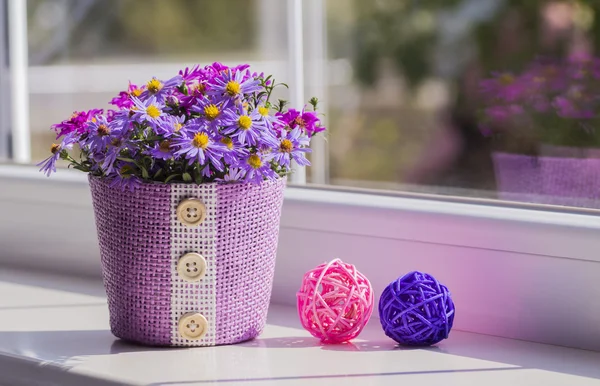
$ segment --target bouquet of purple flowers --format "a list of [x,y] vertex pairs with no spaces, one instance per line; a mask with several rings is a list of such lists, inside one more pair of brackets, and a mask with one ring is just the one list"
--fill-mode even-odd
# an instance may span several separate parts
[[494,73],[492,78],[484,80],[480,83],[480,91],[484,105],[481,113],[480,128],[485,135],[493,135],[502,142],[503,150],[515,152],[535,152],[539,144],[545,144],[576,147],[600,147],[600,137],[595,133],[600,121],[600,59],[589,57],[576,57],[562,60],[539,59],[533,62],[521,74],[508,73]]
[[[110,180],[112,186],[132,189],[141,182],[178,182],[193,183],[241,181],[259,183],[266,179],[275,179],[290,173],[292,160],[302,166],[310,164],[306,157],[312,136],[325,130],[316,112],[318,102],[316,98],[309,100],[313,111],[286,109],[287,102],[281,99],[273,104],[270,99],[274,88],[282,84],[276,84],[271,76],[251,72],[247,64],[230,67],[218,63],[203,67],[187,68],[169,80],[152,79],[142,86],[132,84],[110,102],[117,109],[105,111],[96,109],[84,112],[76,112],[67,120],[52,126],[61,142],[52,145],[50,157],[40,163],[41,170],[48,175],[56,171],[56,162],[60,159],[68,161],[73,168]],[[79,156],[77,160],[68,152],[75,147]]]

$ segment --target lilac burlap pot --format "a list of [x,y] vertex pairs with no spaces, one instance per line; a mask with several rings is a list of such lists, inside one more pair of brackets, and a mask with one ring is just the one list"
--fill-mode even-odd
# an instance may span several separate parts
[[540,156],[536,157],[524,155],[503,153],[494,153],[493,158],[498,187],[498,195],[500,199],[545,204],[595,208],[600,208],[600,158],[579,158]]
[[258,336],[264,328],[271,294],[285,179],[264,182],[259,185],[240,183],[227,184],[211,183],[199,185],[191,184],[142,184],[132,192],[110,187],[107,180],[90,176],[89,180],[92,194],[101,255],[104,283],[108,299],[111,330],[119,338],[150,345],[169,346],[208,346],[241,342]]

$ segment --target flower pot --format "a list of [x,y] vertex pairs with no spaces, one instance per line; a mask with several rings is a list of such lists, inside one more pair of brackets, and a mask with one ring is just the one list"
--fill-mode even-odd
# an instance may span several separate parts
[[498,198],[506,200],[591,208],[600,208],[600,158],[575,158],[542,156],[538,157],[504,153],[495,153],[493,157],[498,189]]
[[108,180],[89,176],[100,248],[104,283],[108,299],[111,330],[119,338],[149,345],[168,346],[209,346],[241,342],[258,336],[264,328],[271,294],[285,179],[281,179],[254,184],[241,183],[175,184],[143,183],[132,192],[111,187]]

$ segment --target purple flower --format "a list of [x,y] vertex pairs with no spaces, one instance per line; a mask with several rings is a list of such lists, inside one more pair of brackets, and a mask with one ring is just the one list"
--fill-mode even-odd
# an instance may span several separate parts
[[212,134],[203,127],[199,127],[195,130],[184,131],[181,136],[173,140],[173,144],[178,150],[173,154],[176,156],[184,156],[190,165],[197,161],[201,165],[205,164],[207,160],[219,171],[223,171],[224,167],[222,160],[224,153],[228,151],[227,147],[216,139]]
[[186,117],[185,115],[179,116],[180,117],[169,115],[165,115],[161,120],[156,126],[155,129],[157,134],[167,137],[169,137],[179,132],[184,128]]
[[204,68],[200,68],[200,66],[196,65],[191,69],[187,67],[183,70],[179,70],[179,75],[184,83],[188,86],[200,80],[205,78],[207,72]]
[[108,122],[105,116],[99,115],[88,125],[88,136],[82,142],[84,146],[87,146],[92,153],[99,153],[104,152],[109,144],[117,139],[121,140],[122,128],[116,125],[115,121]]
[[98,153],[94,154],[96,161],[101,164],[102,169],[106,175],[113,173],[115,163],[123,151],[131,147],[129,143],[122,134],[123,132],[119,130],[118,135],[114,135],[109,145],[106,154]]
[[257,146],[261,143],[266,143],[272,145],[276,145],[275,137],[271,131],[267,131],[261,116],[257,110],[252,111],[250,114],[239,108],[238,111],[229,110],[224,113],[223,125],[225,126],[222,133],[238,140],[240,144],[245,145]]
[[141,183],[140,178],[135,175],[135,167],[128,163],[120,164],[118,168],[112,177],[109,186],[123,190],[130,190],[132,193]]
[[167,139],[158,142],[154,143],[156,144],[146,153],[156,159],[166,160],[174,158],[174,150],[172,146],[172,141]]
[[505,73],[492,73],[493,77],[490,79],[486,79],[480,82],[480,90],[484,96],[496,100],[500,100],[511,103],[517,101],[523,94],[526,89],[521,81],[513,74],[507,72]]
[[245,80],[242,71],[237,71],[231,69],[227,69],[214,79],[209,94],[232,99],[238,99],[244,94],[251,94],[261,90],[260,81],[250,77]]
[[556,97],[553,104],[556,109],[559,116],[564,118],[581,119],[592,119],[596,117],[596,114],[593,107],[588,101],[583,100],[579,99],[582,97],[572,96],[570,97],[560,96]]
[[74,112],[70,118],[70,119],[61,122],[61,123],[53,125],[52,127],[57,133],[57,138],[74,132],[78,134],[83,134],[86,130],[89,122],[97,115],[102,114],[103,110],[99,109],[93,109],[88,111]]
[[276,124],[280,124],[280,120],[279,116],[271,115],[270,114],[270,110],[267,106],[259,105],[255,110],[259,113],[260,119],[268,129],[272,129]]
[[133,106],[133,101],[131,100],[131,96],[139,98],[142,93],[145,90],[135,85],[130,82],[127,91],[123,91],[119,93],[119,95],[111,100],[110,104],[114,105],[121,109],[125,108],[128,109]]
[[312,151],[307,147],[310,141],[308,137],[303,133],[298,126],[290,131],[284,131],[279,139],[279,144],[272,159],[284,167],[290,168],[292,159],[302,166],[309,166],[310,162],[305,158],[305,153]]
[[132,99],[134,103],[134,107],[132,108],[134,120],[139,123],[143,123],[148,122],[154,127],[160,123],[161,118],[164,114],[163,109],[164,109],[164,105],[156,100],[153,96],[147,100],[143,102],[139,99],[134,97]]
[[571,58],[568,62],[568,74],[571,79],[580,80],[592,79],[596,80],[600,79],[600,59],[599,59],[585,55],[583,56],[578,56]]
[[232,138],[224,136],[219,141],[227,147],[228,151],[224,153],[224,159],[227,164],[235,164],[240,159],[246,156],[249,152],[248,147],[241,145],[237,139],[238,138]]
[[73,131],[65,136],[60,144],[52,144],[50,148],[51,155],[47,158],[35,166],[41,166],[40,171],[49,176],[56,171],[56,163],[61,156],[62,153],[68,149],[71,149],[77,138]]
[[219,181],[230,182],[234,182],[243,180],[246,174],[246,173],[244,169],[236,168],[229,168],[228,172],[226,173],[222,179],[219,179]]
[[268,155],[260,154],[249,154],[249,155],[241,159],[237,165],[232,165],[245,171],[244,180],[249,182],[258,183],[262,182],[265,178],[270,179],[276,179],[277,175],[271,168],[270,159]]
[[227,111],[228,103],[216,103],[213,101],[208,99],[204,99],[190,109],[194,112],[200,113],[200,119],[204,121],[208,127],[217,132],[219,126],[223,125],[223,120]]
[[316,112],[304,111],[306,110],[300,111],[293,109],[289,109],[286,113],[277,115],[280,120],[283,124],[288,126],[292,129],[299,127],[307,134],[310,136],[312,136],[327,129],[320,125],[320,120],[317,116]]
[[152,78],[146,85],[146,90],[141,94],[140,99],[144,100],[148,98],[153,98],[157,101],[163,103],[168,96],[173,92],[175,88],[179,86],[183,83],[183,79],[181,75],[178,75],[164,82],[156,78]]

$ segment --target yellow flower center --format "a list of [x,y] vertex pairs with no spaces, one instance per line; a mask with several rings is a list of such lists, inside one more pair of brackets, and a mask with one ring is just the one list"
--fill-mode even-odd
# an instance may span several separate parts
[[196,133],[193,138],[192,143],[193,146],[198,148],[205,149],[208,147],[209,141],[208,135],[205,133]]
[[165,153],[169,151],[170,149],[170,141],[166,140],[164,140],[159,144],[159,148],[161,152],[165,152]]
[[289,153],[292,151],[293,147],[293,143],[288,139],[285,139],[281,141],[280,146],[280,150],[283,152]]
[[139,97],[141,95],[142,91],[142,89],[141,88],[137,88],[131,91],[131,95],[136,96],[134,97]]
[[174,130],[175,132],[179,132],[181,129],[183,125],[180,123],[175,123],[174,126]]
[[226,86],[226,91],[230,96],[234,96],[240,93],[241,89],[241,85],[238,82],[234,81],[229,81]]
[[303,128],[304,128],[306,124],[304,119],[299,116],[295,118],[294,123],[299,126]]
[[206,90],[206,84],[202,83],[199,83],[195,88],[195,90],[199,93],[204,94],[204,93]]
[[60,149],[60,145],[58,144],[52,144],[50,148],[50,150],[52,154],[56,154]]
[[151,105],[147,107],[146,110],[147,115],[154,119],[159,117],[161,114],[161,110],[157,107],[155,105]]
[[239,117],[238,122],[239,127],[244,130],[248,130],[251,126],[252,125],[252,121],[250,117],[245,115],[243,115]]
[[268,116],[269,114],[269,108],[262,106],[261,105],[258,109],[259,114],[264,117]]
[[233,142],[231,138],[229,138],[225,137],[221,139],[221,143],[225,144],[227,147],[227,148],[231,150],[233,147]]
[[505,86],[511,85],[515,81],[515,77],[511,74],[510,73],[506,73],[499,77],[499,79],[500,83]]
[[98,126],[97,131],[98,135],[103,136],[108,135],[110,132],[110,130],[106,125],[102,124]]
[[149,92],[154,94],[158,92],[163,88],[163,84],[158,79],[154,78],[147,83],[147,88]]
[[217,106],[213,104],[212,104],[205,106],[204,111],[205,115],[208,120],[213,120],[219,116],[220,112]]
[[252,155],[250,155],[247,161],[248,165],[250,165],[252,168],[257,169],[261,167],[262,165],[262,161],[258,155],[254,154]]

